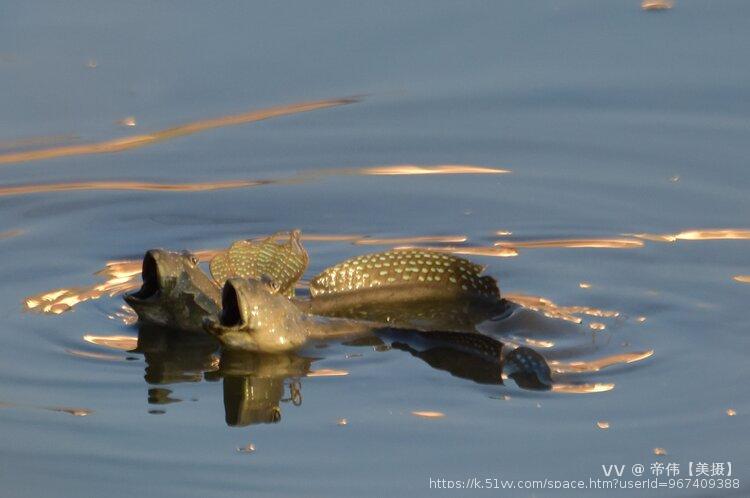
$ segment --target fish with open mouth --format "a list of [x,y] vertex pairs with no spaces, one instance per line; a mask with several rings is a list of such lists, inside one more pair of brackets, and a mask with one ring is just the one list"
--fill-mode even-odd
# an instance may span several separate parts
[[140,321],[161,326],[189,332],[201,332],[203,319],[207,316],[217,315],[220,310],[220,289],[198,266],[199,261],[195,256],[187,252],[173,252],[160,249],[151,249],[145,253],[142,266],[142,286],[138,291],[124,295],[124,299],[136,312]]
[[220,310],[221,296],[221,286],[227,278],[234,276],[249,278],[264,278],[271,282],[273,292],[291,296],[297,282],[307,266],[308,256],[300,242],[300,232],[295,230],[289,234],[289,240],[283,244],[276,243],[279,234],[257,241],[244,240],[233,243],[229,250],[216,256],[210,266],[214,281],[200,269],[197,258],[188,252],[173,252],[160,249],[151,249],[144,255],[142,269],[142,287],[137,291],[124,296],[125,301],[135,310],[141,322],[153,324],[189,332],[203,332],[203,319],[208,316],[217,316]]

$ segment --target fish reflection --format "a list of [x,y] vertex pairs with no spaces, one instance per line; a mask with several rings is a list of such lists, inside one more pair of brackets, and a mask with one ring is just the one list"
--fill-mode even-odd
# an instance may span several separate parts
[[[262,423],[277,423],[281,418],[280,402],[289,401],[295,406],[299,406],[302,401],[300,378],[305,376],[309,371],[312,360],[293,354],[265,354],[233,353],[225,352],[221,358],[219,374],[223,376],[223,391],[226,423],[230,426],[243,426]],[[289,379],[289,396],[284,398],[286,384]]]
[[430,332],[404,331],[395,329],[379,335],[388,340],[392,348],[405,351],[436,369],[447,371],[453,376],[470,380],[478,383],[502,385],[505,378],[512,378],[522,389],[543,390],[550,390],[553,384],[549,366],[540,354],[528,347],[520,347],[512,350],[496,339],[479,333],[463,332]]
[[[136,348],[132,352],[142,353],[146,362],[144,381],[153,386],[160,386],[185,382],[216,381],[222,380],[226,423],[230,426],[245,426],[254,424],[279,422],[281,415],[281,403],[290,402],[294,405],[300,405],[302,400],[300,379],[308,374],[313,360],[294,354],[267,354],[224,352],[219,355],[218,344],[207,336],[186,338],[169,330],[153,327],[141,327]],[[153,387],[148,390],[148,403],[161,405],[181,402],[179,398],[174,397],[171,390],[161,387]],[[289,394],[285,392],[289,384]]]

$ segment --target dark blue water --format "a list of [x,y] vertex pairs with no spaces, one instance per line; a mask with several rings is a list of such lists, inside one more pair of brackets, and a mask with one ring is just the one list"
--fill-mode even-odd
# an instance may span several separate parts
[[[750,6],[743,1],[679,1],[666,12],[643,12],[638,1],[349,3],[61,2],[9,3],[0,8],[0,289],[0,483],[3,496],[341,496],[426,495],[581,496],[580,490],[442,491],[429,488],[429,479],[603,479],[601,464],[644,464],[678,462],[686,478],[689,462],[731,462],[742,489],[588,490],[590,496],[744,496],[750,463],[747,316],[750,222],[748,157],[750,152]],[[27,298],[58,289],[85,288],[106,280],[93,274],[111,260],[137,260],[148,247],[203,250],[292,227],[311,235],[365,235],[371,237],[466,236],[464,246],[489,248],[496,240],[518,245],[516,257],[473,256],[510,296],[541,296],[557,304],[618,312],[605,318],[566,309],[581,324],[542,316],[560,310],[549,305],[487,331],[501,341],[534,341],[550,361],[588,366],[588,372],[559,374],[559,383],[601,386],[591,393],[537,392],[461,379],[394,348],[332,344],[299,353],[315,360],[307,369],[266,363],[247,373],[222,371],[220,351],[158,337],[132,353],[139,330],[116,316],[123,304],[119,295],[84,301],[59,314],[26,310]],[[356,103],[174,137],[157,134],[170,126],[271,107],[357,95]],[[112,190],[89,184],[82,190],[49,191],[49,184],[80,182],[214,183],[234,180],[280,180],[272,184],[200,192]],[[279,423],[228,426],[225,402],[253,383],[282,412]],[[2,162],[7,154],[152,134],[160,139],[120,152]],[[345,258],[383,248],[315,238],[304,242],[312,260],[306,278]],[[508,174],[374,175],[366,167],[465,165],[511,170]],[[626,239],[628,247],[525,247],[520,241]],[[647,359],[590,371],[595,360],[652,351]],[[129,336],[120,349],[83,340],[91,336]],[[284,400],[298,377],[302,402]],[[442,418],[414,417],[413,411],[440,411]],[[305,376],[307,370],[345,373],[339,376]],[[135,128],[116,123],[133,115]]]

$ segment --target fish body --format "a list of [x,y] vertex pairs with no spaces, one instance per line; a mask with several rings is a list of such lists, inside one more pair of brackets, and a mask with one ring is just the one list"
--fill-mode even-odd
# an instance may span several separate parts
[[191,332],[201,332],[203,319],[207,316],[218,314],[220,307],[220,289],[198,266],[198,258],[186,252],[178,253],[157,249],[153,249],[146,252],[143,259],[142,274],[143,284],[139,290],[124,296],[125,301],[135,310],[141,322]]
[[277,242],[281,232],[260,240],[242,240],[234,242],[226,252],[218,254],[210,263],[210,269],[212,276],[218,285],[223,285],[227,279],[234,277],[261,279],[266,278],[273,282],[272,291],[290,297],[294,296],[295,285],[305,272],[309,261],[309,257],[300,240],[301,235],[299,230],[294,230],[289,233],[289,238],[283,245]]
[[287,298],[275,292],[269,282],[255,279],[231,278],[225,283],[222,293],[222,311],[217,317],[207,317],[204,321],[204,329],[210,334],[216,337],[226,349],[259,352],[276,353],[298,349],[310,339],[338,337],[360,333],[369,329],[368,324],[352,320],[327,319],[306,313]]
[[313,278],[310,283],[311,300],[299,303],[312,314],[359,319],[385,323],[392,326],[428,330],[472,331],[476,323],[503,314],[507,309],[508,303],[501,299],[496,281],[490,276],[481,275],[485,267],[460,257],[423,249],[395,249],[355,257],[328,268]]

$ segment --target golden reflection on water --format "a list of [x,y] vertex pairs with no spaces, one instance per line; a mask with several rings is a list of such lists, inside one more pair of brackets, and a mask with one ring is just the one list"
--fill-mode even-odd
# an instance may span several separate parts
[[354,245],[391,245],[410,244],[433,243],[460,243],[465,242],[468,238],[463,235],[456,235],[454,236],[421,236],[411,237],[389,238],[379,238],[363,237],[353,241]]
[[308,377],[333,377],[348,376],[349,372],[345,370],[329,369],[319,369],[317,370],[312,370],[305,375]]
[[674,5],[674,0],[642,0],[641,5],[642,10],[647,11],[662,11],[671,9]]
[[83,336],[83,340],[89,343],[107,347],[113,349],[125,351],[135,350],[137,346],[138,338],[136,337],[120,335],[104,336],[90,335],[88,334]]
[[412,411],[411,414],[417,417],[424,418],[444,418],[445,414],[441,412],[437,411]]
[[679,240],[750,240],[750,230],[746,229],[697,229],[671,234],[657,234],[645,233],[625,234],[641,239],[658,242],[675,242]]
[[750,275],[737,275],[733,277],[733,280],[743,283],[750,283]]
[[606,310],[593,307],[583,306],[561,306],[544,297],[517,293],[505,293],[504,297],[509,300],[524,307],[541,313],[550,318],[554,318],[576,323],[582,323],[582,319],[579,315],[583,315],[607,318],[615,318],[621,315],[618,311]]
[[580,384],[570,384],[556,383],[552,385],[552,392],[569,393],[573,394],[598,393],[610,391],[614,389],[615,385],[614,383],[602,383]]
[[23,230],[17,229],[13,230],[11,230],[3,232],[0,232],[0,239],[3,239],[15,237],[21,235],[23,232]]
[[409,164],[405,165],[368,167],[360,169],[359,173],[365,175],[431,175],[454,174],[504,174],[511,173],[511,170],[470,165],[442,165],[430,166],[412,165]]
[[474,246],[446,246],[442,247],[436,246],[431,246],[427,247],[419,246],[403,245],[395,248],[398,249],[412,249],[416,248],[439,252],[449,253],[457,255],[470,255],[496,257],[514,257],[518,255],[518,252],[514,249],[510,247],[496,247]]
[[0,402],[0,408],[18,408],[42,410],[63,413],[69,414],[78,417],[82,417],[87,416],[93,413],[93,410],[85,408],[61,406],[42,406],[19,404],[14,403]]
[[642,247],[644,245],[642,241],[634,239],[624,239],[620,238],[614,239],[595,239],[556,239],[544,240],[495,242],[495,246],[519,248],[597,248],[620,249],[629,249]]
[[595,360],[587,361],[562,362],[553,360],[548,362],[553,371],[557,373],[582,373],[595,372],[607,367],[619,364],[628,364],[644,360],[654,355],[654,350],[646,350],[648,351],[617,354]]
[[238,125],[283,116],[333,107],[359,102],[361,98],[351,97],[307,102],[275,107],[215,118],[196,121],[170,128],[156,131],[150,134],[123,137],[95,143],[72,145],[4,154],[0,154],[0,164],[7,164],[50,159],[54,158],[94,154],[112,153],[139,148],[159,142],[221,127]]
[[34,184],[0,187],[0,196],[7,196],[24,195],[41,193],[91,190],[156,191],[193,192],[214,191],[212,190],[243,188],[268,184],[270,181],[236,180],[225,181],[184,183],[163,183],[128,181],[100,181]]

